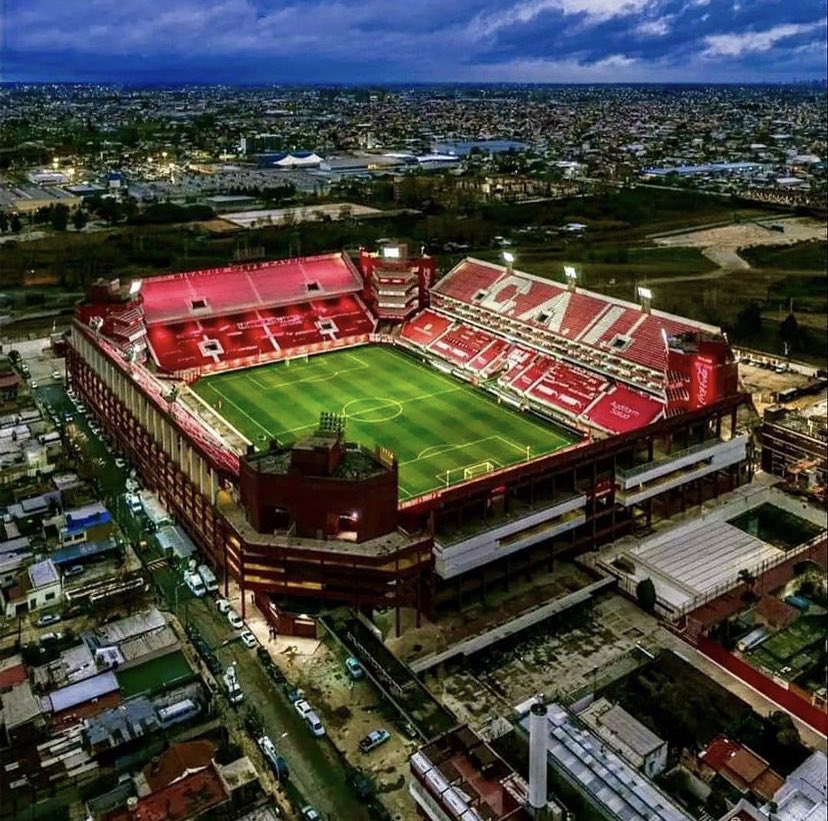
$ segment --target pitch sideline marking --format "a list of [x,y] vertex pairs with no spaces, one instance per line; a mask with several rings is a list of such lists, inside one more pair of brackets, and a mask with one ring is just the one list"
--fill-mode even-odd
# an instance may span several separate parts
[[[222,402],[227,401],[242,414],[267,435],[267,437],[271,437],[273,434],[266,428],[231,399],[210,383],[206,383],[219,397]],[[221,416],[221,411],[218,412]]]

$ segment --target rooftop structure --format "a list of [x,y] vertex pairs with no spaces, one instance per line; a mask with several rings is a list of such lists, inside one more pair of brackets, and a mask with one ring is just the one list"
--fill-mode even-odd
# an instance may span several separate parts
[[527,784],[469,727],[462,727],[437,738],[412,755],[410,761],[411,774],[410,791],[418,806],[427,808],[435,803],[443,815],[425,814],[430,818],[456,818],[465,821],[527,821],[531,816],[526,808]]
[[698,756],[705,766],[722,777],[740,792],[750,791],[769,801],[783,785],[783,778],[773,770],[767,762],[747,747],[724,736],[718,736]]
[[578,718],[583,722],[612,748],[651,779],[663,771],[667,762],[667,742],[657,736],[620,706],[612,703],[605,698],[599,698],[578,714]]
[[777,807],[773,815],[779,821],[826,821],[828,817],[828,760],[824,751],[816,751],[788,776],[784,784],[772,798]]
[[[614,752],[597,736],[584,727],[567,709],[557,704],[550,704],[547,719],[547,748],[550,765],[558,776],[606,817],[620,821],[690,821],[690,816],[677,806],[646,777]],[[530,718],[527,714],[519,723],[528,732]]]

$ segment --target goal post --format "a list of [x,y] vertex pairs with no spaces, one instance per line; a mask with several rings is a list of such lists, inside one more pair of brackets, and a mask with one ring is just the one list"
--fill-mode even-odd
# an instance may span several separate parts
[[466,480],[490,473],[495,469],[495,465],[490,461],[486,461],[481,463],[480,463],[463,468],[463,479]]

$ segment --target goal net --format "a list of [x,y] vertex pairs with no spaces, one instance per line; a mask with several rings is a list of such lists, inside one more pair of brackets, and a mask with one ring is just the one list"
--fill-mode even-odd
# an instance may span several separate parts
[[495,468],[494,463],[487,461],[474,465],[472,465],[463,469],[463,480],[472,478],[492,472]]

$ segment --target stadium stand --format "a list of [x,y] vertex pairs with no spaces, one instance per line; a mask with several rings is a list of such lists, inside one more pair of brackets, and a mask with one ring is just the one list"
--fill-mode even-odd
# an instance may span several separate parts
[[[667,339],[681,333],[703,331],[718,333],[718,329],[658,312],[645,313],[639,306],[582,290],[570,290],[562,284],[517,271],[510,271],[494,264],[470,259],[461,262],[433,288],[433,305],[471,320],[475,313],[484,325],[517,331],[520,324],[536,335],[539,329],[552,340],[552,345],[563,353],[567,351],[578,360],[617,375],[634,374],[637,366],[663,375],[668,364]],[[658,380],[650,380],[649,388],[659,386]]]
[[453,321],[427,309],[402,326],[401,336],[420,346],[425,347],[433,342],[449,328]]
[[636,392],[624,386],[617,386],[600,398],[584,416],[591,424],[611,433],[623,433],[643,426],[655,420],[664,410],[663,404],[652,398]]
[[344,253],[250,266],[216,269],[148,279],[142,286],[142,303],[150,349],[156,366],[167,372],[197,371],[206,368],[226,366],[236,361],[285,356],[296,350],[306,350],[309,346],[342,344],[352,338],[361,338],[374,330],[375,322],[360,298],[361,277]]
[[463,324],[450,328],[437,339],[429,345],[429,349],[437,351],[440,356],[456,364],[465,365],[481,353],[481,351],[492,343],[494,339],[491,335]]
[[145,317],[148,324],[163,322],[170,323],[201,316],[230,315],[249,309],[294,303],[358,292],[362,289],[362,278],[345,253],[213,269],[144,279],[141,290]]

